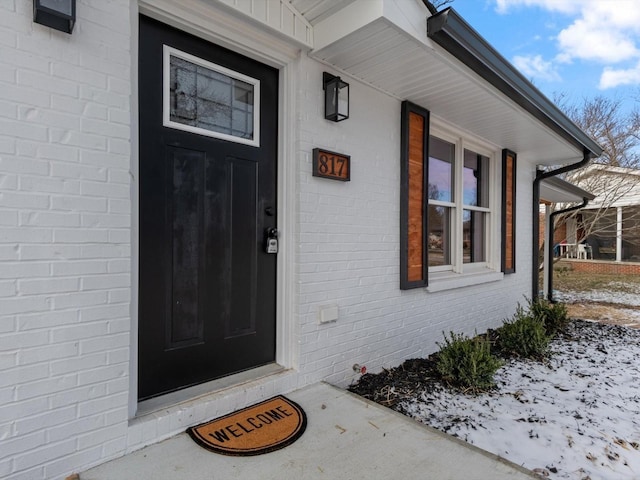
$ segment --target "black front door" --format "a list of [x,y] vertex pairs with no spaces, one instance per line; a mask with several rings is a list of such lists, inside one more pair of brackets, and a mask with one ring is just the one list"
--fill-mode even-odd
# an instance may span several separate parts
[[276,228],[276,169],[278,72],[274,69],[148,18],[140,17],[139,82],[140,141],[139,156],[139,231],[139,399],[149,398],[271,362],[275,360],[275,309],[276,255],[265,251],[265,230]]

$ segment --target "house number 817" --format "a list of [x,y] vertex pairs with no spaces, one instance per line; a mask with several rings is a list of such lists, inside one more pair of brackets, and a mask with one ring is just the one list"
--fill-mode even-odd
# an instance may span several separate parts
[[326,178],[343,181],[350,181],[350,156],[324,150],[317,148],[313,150],[313,176]]

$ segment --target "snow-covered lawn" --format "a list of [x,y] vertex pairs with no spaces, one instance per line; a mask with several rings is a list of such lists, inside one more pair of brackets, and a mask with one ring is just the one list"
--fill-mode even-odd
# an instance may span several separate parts
[[413,400],[406,400],[397,407],[404,413],[420,421],[463,439],[477,446],[551,478],[586,479],[640,479],[640,330],[588,322],[576,322],[571,331],[575,340],[558,339],[551,344],[553,354],[545,364],[529,361],[511,361],[499,370],[496,376],[498,391],[477,396],[465,395],[440,387],[417,394]]

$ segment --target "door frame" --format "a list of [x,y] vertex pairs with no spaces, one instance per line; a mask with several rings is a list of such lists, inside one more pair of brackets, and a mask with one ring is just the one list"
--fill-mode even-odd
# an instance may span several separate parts
[[[131,5],[131,141],[131,295],[130,314],[131,320],[129,374],[129,418],[136,417],[138,406],[138,355],[139,235],[139,181],[138,62],[139,58],[138,29],[139,15],[144,14],[162,22],[253,59],[279,69],[278,132],[277,149],[277,201],[279,240],[276,273],[276,363],[285,368],[298,368],[298,357],[294,338],[295,322],[295,309],[293,303],[295,296],[294,276],[295,272],[295,235],[297,211],[296,203],[298,167],[295,161],[296,150],[294,142],[295,134],[296,89],[294,69],[291,64],[299,54],[299,49],[279,39],[255,28],[244,28],[239,19],[216,7],[195,0],[177,5],[169,0],[139,0]],[[271,40],[265,44],[265,35]]]

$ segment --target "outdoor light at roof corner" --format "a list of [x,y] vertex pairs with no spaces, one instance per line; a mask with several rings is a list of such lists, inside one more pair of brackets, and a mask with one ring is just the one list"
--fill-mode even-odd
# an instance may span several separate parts
[[74,27],[76,16],[76,0],[33,0],[34,17],[33,18],[34,22],[44,25],[63,32],[71,34]]
[[336,122],[349,119],[349,84],[345,82],[338,76],[334,76],[325,72],[323,74],[323,87],[325,91],[325,119]]

